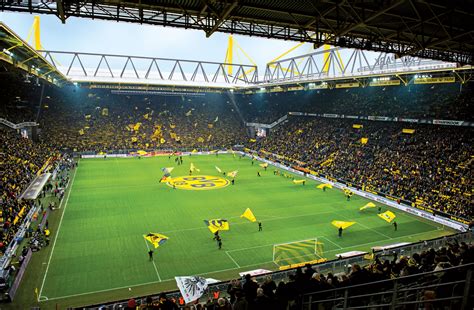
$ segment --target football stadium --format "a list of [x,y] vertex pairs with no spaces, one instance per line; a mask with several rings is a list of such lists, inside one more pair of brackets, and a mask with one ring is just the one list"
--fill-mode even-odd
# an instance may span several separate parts
[[[1,172],[0,309],[223,309],[227,310],[358,309],[470,309],[474,307],[473,179],[474,105],[474,32],[471,4],[440,1],[138,1],[1,1],[0,24],[0,102]],[[169,43],[159,50],[137,48],[139,40],[152,40],[152,30]],[[193,42],[185,48],[172,50],[184,37]],[[79,33],[87,33],[91,43],[84,45]],[[117,44],[109,46],[107,36],[113,36]]]

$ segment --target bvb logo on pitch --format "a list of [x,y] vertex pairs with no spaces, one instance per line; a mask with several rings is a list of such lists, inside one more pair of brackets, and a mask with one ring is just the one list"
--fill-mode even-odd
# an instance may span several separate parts
[[184,177],[178,177],[174,178],[166,184],[170,186],[174,186],[179,189],[190,190],[206,190],[217,189],[225,187],[229,185],[229,180],[220,177],[210,176],[186,176]]

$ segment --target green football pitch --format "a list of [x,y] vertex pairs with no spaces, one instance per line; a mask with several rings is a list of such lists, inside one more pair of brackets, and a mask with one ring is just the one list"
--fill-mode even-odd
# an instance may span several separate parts
[[[328,259],[334,259],[336,254],[354,250],[369,250],[371,246],[428,239],[453,233],[448,229],[397,210],[391,210],[397,215],[398,231],[377,216],[377,208],[358,211],[369,200],[356,196],[347,202],[342,191],[334,189],[323,191],[316,188],[317,183],[307,179],[306,185],[294,184],[290,178],[274,175],[275,168],[270,165],[266,171],[248,158],[230,155],[184,156],[184,165],[177,165],[172,157],[132,158],[82,159],[73,175],[71,187],[62,206],[58,232],[53,236],[51,254],[43,263],[39,299],[43,301],[79,297],[86,301],[89,294],[120,291],[124,292],[107,298],[126,298],[128,288],[145,287],[153,288],[161,282],[169,282],[172,289],[175,275],[201,275],[222,280],[238,277],[238,272],[261,268],[277,270],[278,266],[273,261],[273,245],[301,240],[316,239],[322,245],[323,251],[320,255]],[[193,175],[227,178],[216,171],[215,165],[227,172],[239,170],[234,184],[225,185],[227,179],[215,183],[220,186],[199,185],[193,190],[177,188],[159,182],[162,175],[160,168],[173,166],[172,177],[188,177],[191,161],[200,171]],[[221,232],[222,246],[221,251],[204,221],[211,219],[228,219],[231,230]],[[170,239],[155,250],[153,262],[149,261],[147,251],[153,246],[142,236],[150,232],[164,234]],[[331,225],[332,220],[355,221],[354,225],[345,230],[342,237],[338,237],[337,228]],[[257,224],[239,217],[249,207],[264,227],[259,233]],[[384,211],[390,208],[383,206]]]

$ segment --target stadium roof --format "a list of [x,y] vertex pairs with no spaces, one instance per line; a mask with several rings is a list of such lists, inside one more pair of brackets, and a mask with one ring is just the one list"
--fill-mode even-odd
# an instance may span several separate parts
[[23,70],[28,73],[58,85],[67,82],[68,80],[65,76],[52,65],[40,54],[29,45],[4,24],[0,21],[0,59],[9,63]]
[[355,48],[428,58],[464,64],[473,64],[474,40],[473,22],[474,10],[469,0],[464,2],[440,0],[427,1],[421,0],[351,1],[344,0],[302,1],[274,0],[233,0],[222,1],[200,0],[142,0],[138,2],[117,0],[77,1],[2,1],[0,7],[1,11],[11,11],[50,14],[58,15],[64,23],[71,16],[178,27],[204,30],[209,37],[215,31],[280,39],[311,42],[318,46],[329,44],[335,46]]

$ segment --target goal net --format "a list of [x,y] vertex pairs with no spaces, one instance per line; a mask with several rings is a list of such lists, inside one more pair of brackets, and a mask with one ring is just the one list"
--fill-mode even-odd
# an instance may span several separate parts
[[291,242],[286,243],[276,244],[273,247],[273,261],[279,266],[283,266],[308,262],[319,259],[323,258],[323,243],[319,242],[317,238],[313,238],[315,239],[310,239]]

